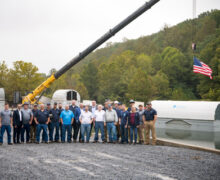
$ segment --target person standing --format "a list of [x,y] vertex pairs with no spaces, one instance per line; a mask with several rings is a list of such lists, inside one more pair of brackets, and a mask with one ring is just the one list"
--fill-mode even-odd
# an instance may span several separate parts
[[122,105],[121,118],[119,119],[120,123],[119,121],[121,133],[121,144],[126,143],[128,143],[128,114],[129,114],[127,110],[126,112],[126,108],[125,104]]
[[132,107],[131,108],[131,112],[129,112],[128,117],[128,126],[130,129],[130,144],[133,143],[133,135],[134,137],[134,141],[135,139],[134,144],[138,143],[137,142],[137,128],[138,128],[140,123],[139,114],[140,113],[136,112],[136,108],[134,106]]
[[[104,108],[102,109],[106,112],[107,109],[108,111],[108,105],[110,102],[111,101],[107,101],[104,103]],[[105,141],[107,141],[107,127],[108,126],[104,125],[104,131],[105,137]]]
[[26,132],[26,143],[29,143],[30,135],[30,124],[32,124],[33,116],[33,115],[32,111],[28,108],[29,104],[28,103],[24,103],[24,106],[22,110],[23,114],[22,126],[21,133],[21,142],[24,143],[24,135]]
[[59,130],[60,116],[60,112],[58,108],[57,109],[57,104],[55,101],[53,108],[51,110],[52,117],[51,115],[50,119],[51,127],[51,131],[49,135],[50,137],[50,141],[54,142],[52,141],[54,141],[54,136],[53,138],[54,133],[54,129],[56,129],[55,138],[55,142],[59,142]]
[[32,124],[33,119],[33,115],[32,111],[28,108],[29,104],[28,103],[24,103],[24,108],[22,109],[23,115],[22,123],[21,136],[21,143],[24,143],[24,133],[26,133],[26,143],[29,143],[30,137],[30,124]]
[[[80,107],[79,105],[80,110],[80,114],[84,111],[84,107],[83,103],[80,103]],[[80,122],[79,135],[79,142],[82,142],[81,135],[81,124]]]
[[84,137],[86,133],[86,142],[89,143],[90,138],[90,134],[91,124],[93,121],[92,113],[89,111],[89,107],[87,104],[85,107],[85,111],[81,112],[80,119],[79,117],[81,124],[81,135],[82,143],[84,143]]
[[88,110],[92,113],[93,123],[91,123],[91,125],[90,132],[89,133],[91,138],[91,135],[92,129],[95,123],[94,118],[95,112],[98,108],[97,109],[96,101],[93,100],[92,103],[92,105],[90,109]]
[[51,137],[52,137],[51,133],[52,135],[52,128],[51,119],[52,115],[51,108],[51,104],[49,103],[47,103],[47,106],[46,111],[48,112],[50,120],[49,118],[49,122],[48,124],[49,136],[49,142],[52,142]]
[[[59,113],[59,117],[61,113],[63,110],[64,110],[62,106],[62,103],[59,103],[58,107]],[[62,124],[60,119],[59,118],[60,124],[59,122],[60,135],[60,139],[62,139]]]
[[101,132],[101,138],[103,143],[105,143],[104,127],[105,116],[105,112],[106,111],[102,110],[102,105],[98,105],[98,110],[95,111],[94,118],[95,124],[94,129],[95,127],[95,132],[94,143],[98,142],[98,135],[100,129]]
[[45,107],[44,104],[41,104],[40,106],[40,110],[36,112],[35,119],[34,117],[35,122],[37,125],[37,134],[36,136],[37,142],[35,143],[39,144],[40,140],[40,135],[42,129],[43,131],[43,141],[46,143],[48,143],[48,134],[47,132],[48,124],[50,120],[48,111],[43,107]]
[[116,112],[119,120],[117,124],[116,123],[117,136],[117,140],[118,142],[121,135],[119,121],[120,121],[122,109],[121,108],[121,103],[117,102],[119,101],[114,101],[114,109]]
[[74,100],[73,99],[72,104],[69,108],[69,110],[71,110],[73,112],[74,116],[74,121],[72,127],[74,132],[73,133],[73,142],[76,143],[80,127],[80,123],[79,119],[80,113],[81,112],[78,106],[76,106],[76,100]]
[[71,143],[71,138],[72,134],[71,133],[72,125],[74,121],[74,115],[72,111],[70,110],[69,109],[69,105],[66,105],[65,108],[66,109],[62,111],[60,117],[61,122],[62,126],[62,135],[61,142],[64,143],[65,143],[66,137],[66,131],[67,133],[67,139],[68,143]]
[[[36,142],[36,124],[35,120],[32,120],[32,123],[30,127],[30,139],[31,141],[29,142],[34,143]],[[32,110],[33,116],[34,117],[35,117],[38,110],[38,105],[36,104],[34,104],[34,106]]]
[[150,130],[152,134],[152,145],[156,145],[156,134],[155,125],[157,118],[157,112],[156,110],[152,108],[152,106],[151,102],[148,102],[147,105],[147,107],[145,111],[144,110],[143,120],[146,132],[146,136],[145,143],[147,146],[150,142]]
[[140,144],[144,143],[144,128],[143,117],[144,111],[142,103],[141,105],[140,103],[138,112],[139,114],[140,124],[138,129],[139,143]]
[[126,110],[129,112],[130,112],[132,107],[135,105],[135,102],[132,98],[129,102],[130,107]]
[[8,145],[12,145],[11,140],[11,130],[13,123],[13,117],[12,113],[9,109],[9,104],[7,103],[5,103],[5,106],[3,111],[1,112],[0,117],[0,124],[1,132],[0,141],[0,145],[4,144],[3,143],[4,133],[6,129],[8,141]]
[[14,129],[13,134],[13,140],[14,144],[19,144],[22,142],[20,141],[21,135],[22,123],[23,117],[23,113],[21,109],[21,106],[23,105],[19,104],[17,106],[17,111],[16,109],[13,113],[13,125]]
[[105,125],[107,125],[107,129],[109,136],[109,143],[116,143],[117,139],[116,129],[116,125],[118,121],[118,117],[116,111],[113,109],[111,104],[108,104],[108,110],[106,110],[105,117]]

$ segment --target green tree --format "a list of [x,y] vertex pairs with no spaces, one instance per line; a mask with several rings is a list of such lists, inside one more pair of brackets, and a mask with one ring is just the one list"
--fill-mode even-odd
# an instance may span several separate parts
[[81,74],[80,73],[80,77],[82,82],[85,86],[88,91],[89,97],[92,99],[97,100],[97,96],[98,88],[99,88],[98,85],[98,78],[97,73],[98,75],[98,70],[96,65],[94,63],[90,62],[89,64],[85,66]]
[[128,90],[127,97],[130,99],[134,99],[138,101],[142,101],[146,102],[153,99],[152,98],[154,93],[155,87],[154,87],[152,82],[152,78],[145,73],[147,72],[145,72],[140,69],[138,69],[136,73],[133,76],[128,85]]
[[5,62],[6,61],[4,61],[0,63],[0,87],[5,87],[7,85],[8,81],[8,76],[9,70]]
[[38,73],[38,68],[34,65],[31,63],[26,62],[22,61],[17,61],[13,63],[13,67],[11,70],[10,68],[8,80],[10,82],[6,88],[7,90],[9,101],[12,101],[14,91],[20,91],[21,95],[25,95],[26,93],[30,92],[36,88],[44,79],[45,78],[41,75],[43,74]]

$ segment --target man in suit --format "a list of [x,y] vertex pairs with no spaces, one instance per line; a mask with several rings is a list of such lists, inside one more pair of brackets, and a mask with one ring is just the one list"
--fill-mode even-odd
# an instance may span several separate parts
[[23,117],[23,113],[21,109],[22,105],[20,104],[17,105],[17,110],[14,111],[13,116],[13,129],[14,127],[13,140],[14,144],[20,144],[20,138],[22,126]]

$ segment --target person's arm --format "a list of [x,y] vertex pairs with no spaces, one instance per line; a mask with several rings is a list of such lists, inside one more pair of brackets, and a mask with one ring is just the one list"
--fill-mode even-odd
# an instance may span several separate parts
[[140,122],[140,117],[138,112],[137,115],[137,126],[135,127],[139,128]]
[[48,117],[46,124],[49,124],[50,120],[50,117]]
[[74,119],[75,117],[73,113],[72,112],[72,117],[71,124],[75,123],[74,122]]
[[10,115],[10,119],[11,129],[13,125],[13,116],[12,111]]
[[33,113],[31,111],[31,116],[29,124],[32,124],[33,120]]
[[115,124],[116,126],[118,122],[118,118],[116,110],[115,112],[114,110],[115,114]]
[[92,113],[90,119],[90,123],[91,125],[94,121],[93,122],[94,119]]
[[37,120],[37,117],[35,115],[34,120],[36,124],[39,124]]
[[63,124],[63,120],[62,116],[63,112],[61,112],[60,115],[60,123]]
[[154,117],[153,123],[155,124],[157,119],[157,114],[155,114]]
[[13,124],[15,128],[17,128],[16,121],[16,114],[14,110],[13,117]]
[[128,113],[127,123],[127,127],[130,128],[130,113]]
[[96,112],[95,111],[94,116],[92,120],[93,122],[92,121],[94,128],[95,126],[96,116]]
[[0,128],[2,126],[1,123],[2,119],[0,114]]
[[81,114],[79,118],[80,123],[82,124],[82,111]]
[[145,112],[142,116],[143,122],[145,125],[146,120],[145,116]]

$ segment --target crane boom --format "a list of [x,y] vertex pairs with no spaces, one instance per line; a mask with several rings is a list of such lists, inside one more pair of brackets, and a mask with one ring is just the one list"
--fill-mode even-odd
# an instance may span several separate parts
[[53,74],[46,80],[41,84],[32,92],[27,95],[23,100],[23,102],[28,102],[32,103],[32,104],[36,102],[36,101],[35,97],[40,94],[47,88],[51,85],[51,83],[55,81],[57,79],[67,71],[81,60],[84,58],[94,50],[105,42],[130,23],[149,9],[158,2],[161,0],[149,0],[151,1],[147,2],[122,21],[114,27],[89,46],[83,51],[78,54],[77,56],[72,59],[65,65],[59,70],[54,74]]

